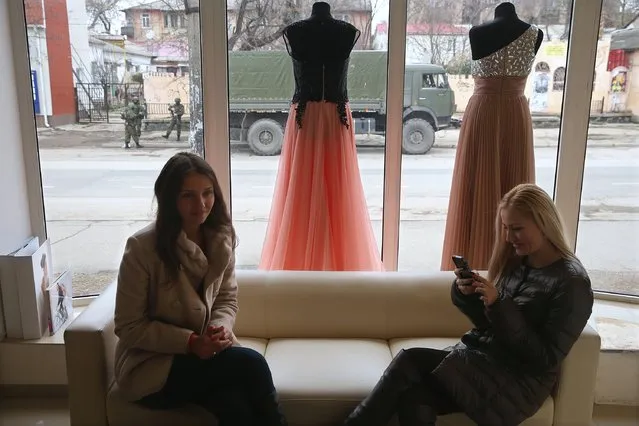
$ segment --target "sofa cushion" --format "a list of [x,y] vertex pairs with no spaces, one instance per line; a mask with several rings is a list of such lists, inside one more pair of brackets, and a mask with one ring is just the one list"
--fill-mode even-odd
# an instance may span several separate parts
[[[393,356],[397,355],[401,349],[406,349],[414,347],[423,347],[441,349],[454,345],[460,341],[456,338],[403,338],[399,339],[393,339],[388,343]],[[521,426],[552,426],[554,414],[554,401],[550,396],[536,414],[522,423]],[[470,426],[475,424],[464,415],[458,414],[442,416],[437,425],[448,426]]]
[[194,426],[216,426],[217,422],[214,416],[203,408],[196,405],[188,405],[175,409],[151,409],[136,403],[127,401],[121,393],[115,382],[108,393],[106,404],[108,421],[110,425],[125,426],[138,426],[142,425],[165,426],[185,425]]
[[[156,410],[147,408],[138,404],[127,401],[122,395],[116,383],[114,383],[107,397],[107,413],[110,424],[120,426],[136,426],[144,424],[150,424],[159,426],[190,425],[196,426],[200,425],[205,426],[213,426],[217,424],[216,420],[209,412],[197,405],[188,405],[178,409],[162,410]],[[251,338],[239,338],[241,345],[255,350],[264,356],[268,340],[265,339]]]
[[290,423],[297,425],[316,425],[321,418],[321,423],[331,424],[341,424],[349,413],[373,388],[392,359],[387,342],[383,340],[359,339],[299,339],[271,339],[268,343],[265,356],[272,371],[274,382],[279,394],[283,409]]
[[234,329],[237,335],[267,338],[312,338],[385,339],[418,336],[449,337],[460,336],[471,327],[471,323],[450,301],[450,290],[454,274],[450,271],[432,273],[352,271],[276,271],[242,270],[237,272],[239,309]]
[[244,337],[239,337],[238,335],[238,339],[241,346],[249,348],[254,350],[258,352],[264,356],[266,349],[268,341],[267,339],[258,338]]

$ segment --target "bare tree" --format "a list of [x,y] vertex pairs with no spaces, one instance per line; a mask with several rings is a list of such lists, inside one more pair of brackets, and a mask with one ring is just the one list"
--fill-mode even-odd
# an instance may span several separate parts
[[112,21],[116,18],[119,12],[119,7],[120,0],[86,0],[86,8],[89,18],[88,28],[94,31],[96,26],[101,25],[106,33],[110,33]]
[[631,23],[639,18],[639,0],[606,0],[603,3],[601,20],[603,27],[619,29],[624,28]]
[[302,8],[300,0],[234,0],[235,4],[230,6],[228,16],[231,23],[231,32],[228,39],[228,50],[256,50],[272,44],[280,39],[285,28],[300,17]]
[[[381,2],[380,0],[371,0],[369,5],[365,5],[366,7],[370,6],[370,14],[368,15],[362,28],[359,28],[361,32],[363,38],[361,42],[362,48],[366,50],[371,49],[373,45],[375,32],[373,28],[372,29],[372,24],[375,18]],[[367,10],[364,11],[367,12]]]
[[461,12],[461,23],[469,25],[478,25],[483,21],[488,18],[490,10],[495,8],[495,7],[502,2],[493,0],[464,0]]
[[[420,1],[414,0],[409,2],[407,18],[408,23],[415,29],[416,33],[411,36],[411,44],[418,54],[428,62],[441,65],[448,69],[453,74],[462,73],[465,63],[470,61],[470,47],[467,34],[467,28],[460,24],[470,16],[463,16],[466,12],[463,4],[442,0],[436,0]],[[472,13],[479,13],[479,8]]]

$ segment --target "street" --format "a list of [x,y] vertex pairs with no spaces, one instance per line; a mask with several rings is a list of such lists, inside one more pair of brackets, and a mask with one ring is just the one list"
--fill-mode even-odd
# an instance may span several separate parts
[[[186,145],[162,143],[155,135],[142,135],[143,150],[120,150],[119,133],[105,131],[85,133],[82,143],[77,143],[79,132],[43,132],[40,137],[42,174],[48,232],[52,242],[55,270],[70,268],[74,271],[74,294],[79,295],[96,293],[115,277],[125,238],[151,221],[153,216],[153,183],[162,166],[173,153],[186,149]],[[639,200],[639,126],[617,125],[590,131],[577,253],[593,276],[593,284],[597,289],[638,293],[637,279]],[[402,156],[402,191],[399,270],[435,270],[439,267],[454,157],[457,129],[440,132],[434,149],[425,156]],[[237,253],[237,268],[256,268],[266,229],[279,157],[256,157],[243,147],[234,146],[231,160],[233,217],[240,241]],[[382,211],[384,166],[383,149],[360,148],[359,165],[374,230],[380,242]],[[558,129],[535,129],[537,183],[551,194],[554,183]],[[65,147],[65,140],[77,142]]]

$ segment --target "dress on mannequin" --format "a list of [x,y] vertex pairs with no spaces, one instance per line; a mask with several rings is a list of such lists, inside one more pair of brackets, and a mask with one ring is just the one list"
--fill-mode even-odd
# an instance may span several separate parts
[[266,236],[262,252],[259,270],[376,271],[382,270],[381,258],[372,227],[359,170],[352,118],[347,95],[347,76],[350,53],[360,34],[353,25],[331,18],[329,4],[318,2],[313,5],[312,17],[291,24],[284,30],[284,39],[293,64],[296,87],[287,123]]
[[504,194],[518,184],[535,182],[535,165],[531,116],[524,90],[528,76],[531,71],[537,51],[543,39],[543,32],[535,26],[519,20],[512,3],[506,2],[496,7],[494,20],[472,28],[469,33],[472,53],[472,73],[475,83],[473,95],[469,101],[464,114],[457,147],[447,216],[441,265],[441,270],[454,270],[452,255],[463,255],[474,270],[486,270],[491,257],[496,231],[495,217],[499,203]]

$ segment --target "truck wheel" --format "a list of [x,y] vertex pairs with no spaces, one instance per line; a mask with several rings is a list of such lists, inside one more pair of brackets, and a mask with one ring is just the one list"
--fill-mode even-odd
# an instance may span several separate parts
[[418,118],[413,118],[406,121],[403,126],[402,152],[405,154],[414,155],[420,155],[425,154],[430,151],[435,141],[435,132],[433,127],[427,120]]
[[249,146],[252,152],[261,156],[269,156],[278,155],[281,151],[282,145],[283,143],[284,131],[282,127],[277,121],[270,119],[261,119],[253,123],[249,128],[247,136]]

